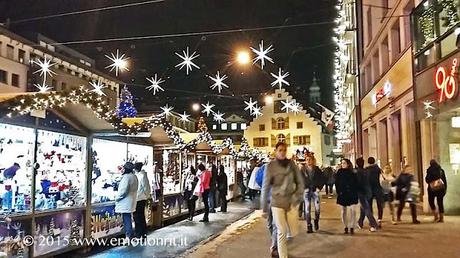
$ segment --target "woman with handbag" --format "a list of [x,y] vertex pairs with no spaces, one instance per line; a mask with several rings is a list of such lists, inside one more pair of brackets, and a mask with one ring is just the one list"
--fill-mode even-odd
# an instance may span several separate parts
[[[447,182],[444,170],[441,167],[435,160],[430,160],[430,166],[427,170],[425,180],[428,185],[428,201],[434,217],[434,222],[440,222],[440,223],[444,222],[444,207],[443,200],[446,193],[447,187]],[[435,197],[438,205],[439,213],[437,212],[435,204]]]
[[416,187],[412,184],[414,180],[413,171],[411,165],[406,165],[401,173],[394,182],[391,182],[392,186],[396,186],[396,199],[400,202],[397,211],[397,221],[400,222],[403,209],[404,209],[406,202],[409,202],[411,211],[412,219],[413,224],[420,224],[420,221],[417,220],[416,207],[416,200],[417,196],[414,196],[416,191],[410,187]]
[[[342,216],[342,221],[345,227],[344,230],[344,234],[354,234],[354,228],[356,224],[356,214],[359,200],[358,195],[358,191],[359,187],[357,174],[353,170],[353,166],[352,162],[348,159],[343,159],[341,162],[341,167],[338,171],[336,175],[336,182],[337,202],[342,208],[341,214]],[[350,211],[350,217],[347,216],[348,211]]]

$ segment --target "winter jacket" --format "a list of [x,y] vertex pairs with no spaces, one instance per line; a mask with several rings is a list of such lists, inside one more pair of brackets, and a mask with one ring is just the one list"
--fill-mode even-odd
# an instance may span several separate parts
[[305,189],[308,189],[313,192],[317,190],[321,190],[323,188],[325,180],[324,178],[325,178],[322,171],[321,171],[319,167],[315,166],[314,165],[310,171],[306,165],[305,165],[301,167],[301,172],[303,176],[305,184]]
[[141,170],[140,172],[136,172],[136,176],[138,181],[137,200],[138,201],[151,199],[151,187],[148,179],[147,174],[145,170]]
[[377,164],[375,164],[368,166],[366,169],[368,174],[369,180],[370,185],[371,189],[373,195],[379,194],[383,192],[383,190],[380,183],[380,176],[382,172],[380,168]]
[[137,176],[132,173],[124,173],[118,187],[117,195],[115,199],[116,203],[115,204],[115,213],[132,213],[136,210],[138,183]]
[[433,191],[430,186],[429,184],[439,179],[440,179],[444,182],[445,188],[441,190],[445,192],[447,189],[447,181],[444,170],[439,166],[431,166],[430,164],[430,166],[427,170],[426,174],[425,181],[428,185],[428,189],[429,191]]
[[210,188],[212,191],[216,190],[217,185],[218,171],[217,167],[216,165],[212,165],[211,170],[210,187]]
[[289,210],[292,205],[298,205],[301,201],[303,197],[304,187],[303,177],[296,164],[291,160],[282,161],[274,160],[268,164],[264,174],[261,198],[261,205],[264,212],[268,212],[269,206],[268,201],[269,197],[268,196],[271,189],[271,206],[284,209]]
[[228,182],[226,173],[220,173],[222,174],[218,175],[217,182],[217,190],[220,192],[218,193],[222,193],[226,195],[227,195],[228,189]]
[[413,175],[411,174],[405,173],[401,173],[397,178],[392,184],[394,186],[396,186],[396,199],[401,200],[405,199],[410,190],[411,183],[414,179]]
[[211,172],[208,170],[206,170],[202,172],[200,176],[200,184],[199,189],[200,187],[200,193],[202,193],[206,190],[210,189],[211,179]]
[[351,169],[345,169],[341,168],[343,169],[339,169],[336,175],[336,180],[335,185],[336,183],[337,199],[337,204],[344,206],[348,206],[358,204],[358,181],[357,174]]
[[372,193],[367,170],[363,168],[357,168],[355,169],[356,173],[358,182],[358,194],[365,196],[366,199],[370,199],[372,197]]
[[257,184],[261,187],[262,187],[263,183],[263,178],[266,170],[267,164],[264,164],[259,170],[258,172],[255,180]]
[[326,167],[323,172],[326,178],[326,184],[329,184],[330,185],[335,183],[335,176],[333,168],[329,167]]

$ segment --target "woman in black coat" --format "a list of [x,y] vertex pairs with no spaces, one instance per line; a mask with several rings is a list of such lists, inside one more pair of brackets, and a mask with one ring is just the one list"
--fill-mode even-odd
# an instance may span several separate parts
[[[342,205],[342,221],[345,227],[344,232],[346,234],[354,234],[354,229],[356,222],[356,213],[358,201],[358,179],[356,174],[353,170],[353,165],[349,159],[343,159],[341,163],[341,167],[338,171],[336,175],[336,182],[335,180],[337,195],[337,204]],[[350,217],[346,216],[349,209],[350,211]]]
[[224,170],[224,166],[222,165],[220,165],[217,180],[217,187],[219,199],[221,203],[221,208],[220,212],[227,212],[227,199],[226,199],[228,188],[227,176]]
[[[444,222],[444,207],[443,200],[446,193],[447,187],[447,182],[444,170],[441,167],[435,160],[430,160],[430,166],[427,170],[425,180],[428,185],[428,199],[430,207],[434,216],[434,222]],[[435,201],[436,197],[439,211],[439,216],[436,210]]]

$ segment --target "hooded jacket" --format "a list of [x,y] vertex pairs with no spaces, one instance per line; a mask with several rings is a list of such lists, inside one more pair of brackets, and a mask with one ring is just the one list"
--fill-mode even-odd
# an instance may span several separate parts
[[119,185],[116,198],[115,211],[117,213],[133,213],[136,209],[137,200],[138,181],[136,175],[133,173],[124,173]]

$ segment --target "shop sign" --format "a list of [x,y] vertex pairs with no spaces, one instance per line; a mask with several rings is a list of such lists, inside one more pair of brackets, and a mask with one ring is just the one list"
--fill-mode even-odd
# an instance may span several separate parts
[[458,91],[458,81],[457,77],[458,65],[458,59],[454,58],[452,61],[452,65],[449,74],[445,67],[437,67],[435,75],[435,84],[439,92],[439,102],[441,103],[445,101],[453,99],[456,95]]
[[380,88],[377,92],[372,95],[372,103],[375,105],[382,99],[386,96],[390,94],[392,89],[392,84],[387,80],[382,88]]

